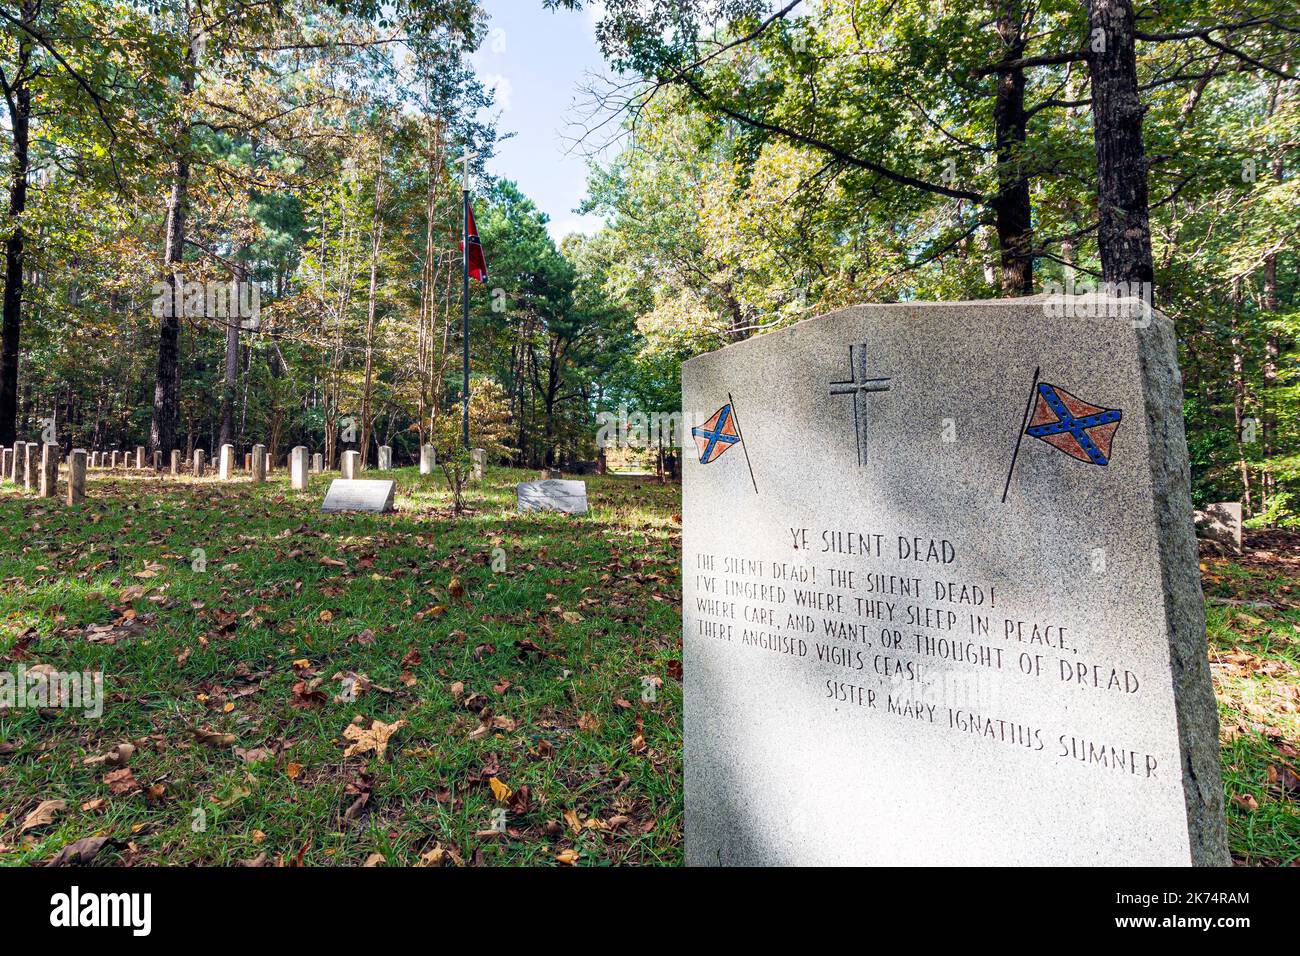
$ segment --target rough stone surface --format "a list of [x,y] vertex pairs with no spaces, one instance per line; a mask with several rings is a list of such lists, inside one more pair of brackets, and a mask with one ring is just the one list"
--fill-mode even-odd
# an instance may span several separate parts
[[181,469],[181,462],[182,456],[180,450],[175,449],[171,451],[170,464],[170,471],[173,476],[179,476]]
[[[340,512],[361,511],[382,513],[393,511],[393,506],[395,491],[395,482],[391,480],[369,480],[340,478],[332,481],[322,505],[322,512]],[[353,454],[360,454],[357,452],[348,452],[344,455]]]
[[61,454],[61,448],[58,444],[46,443],[41,450],[41,460],[39,490],[40,497],[47,498],[57,498],[58,473]]
[[219,479],[225,481],[229,480],[232,476],[234,465],[234,446],[231,444],[225,444],[220,447],[219,462]]
[[430,445],[424,445],[421,447],[420,460],[420,474],[425,475],[432,474],[436,467],[436,451],[434,446]]
[[[686,854],[691,864],[942,864],[1169,865],[1227,864],[1215,705],[1209,674],[1172,323],[1162,316],[1134,319],[1055,311],[1039,299],[852,307],[688,361],[683,369],[684,411],[698,431],[684,463],[683,562]],[[1038,386],[1122,415],[1103,465],[1065,452],[1071,441]],[[1085,436],[1106,445],[1098,414],[1075,405]],[[726,405],[733,413],[722,433],[710,419]]]
[[291,488],[295,490],[305,490],[308,486],[308,449],[304,446],[297,446],[291,450],[290,459],[290,466]]
[[1242,550],[1242,532],[1243,506],[1241,502],[1221,502],[1208,505],[1204,510],[1195,512],[1195,519],[1199,536],[1238,551]]
[[569,514],[580,515],[588,513],[586,484],[582,481],[551,479],[519,483],[517,487],[518,511],[523,512],[539,510],[563,512]]
[[392,447],[387,445],[378,447],[378,457],[377,466],[378,470],[391,470],[392,466]]
[[322,453],[313,453],[312,458],[312,472],[319,474],[324,471],[324,461]]
[[360,473],[360,452],[355,450],[347,450],[342,453],[341,460],[340,471],[342,479],[355,480]]
[[143,470],[145,466],[145,448],[142,446],[137,446],[135,450],[135,468],[138,470]]
[[69,473],[67,499],[69,505],[76,504],[84,500],[85,492],[87,461],[87,452],[82,449],[74,449],[68,457]]
[[205,475],[205,451],[200,448],[194,450],[193,454],[192,469],[192,476],[199,479]]
[[39,453],[39,445],[30,442],[23,445],[24,458],[23,463],[23,478],[24,490],[29,491],[35,490],[39,482],[39,468],[40,464]]
[[267,472],[267,456],[265,452],[265,446],[259,444],[254,446],[251,454],[252,474],[252,478],[255,483],[261,483],[266,480]]

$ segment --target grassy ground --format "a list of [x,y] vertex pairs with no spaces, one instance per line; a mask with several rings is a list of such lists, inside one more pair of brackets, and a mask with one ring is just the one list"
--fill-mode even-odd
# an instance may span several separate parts
[[1230,849],[1238,863],[1300,866],[1300,533],[1248,532],[1244,557],[1203,556],[1202,566],[1212,673],[1220,708],[1223,770],[1227,795]]
[[[320,515],[324,476],[306,494],[290,491],[282,471],[260,490],[247,482],[92,475],[86,504],[72,508],[0,485],[0,661],[6,670],[52,665],[60,671],[104,671],[106,704],[101,719],[67,711],[28,709],[0,713],[0,864],[36,863],[82,837],[108,836],[96,863],[307,865],[496,863],[671,864],[681,861],[680,604],[676,491],[642,479],[590,478],[592,516],[516,515],[512,483],[536,475],[495,469],[469,495],[472,514],[453,522],[441,480],[399,470],[396,516]],[[46,800],[62,801],[48,823],[21,828]],[[381,759],[373,749],[346,756],[345,745],[377,743],[397,723]]]
[[[325,516],[318,512],[326,478],[315,478],[309,493],[293,493],[281,472],[266,486],[94,473],[87,503],[73,510],[0,484],[0,669],[103,670],[107,700],[99,720],[68,711],[28,709],[0,713],[0,865],[40,862],[84,837],[108,837],[95,862],[115,864],[675,864],[681,862],[680,594],[678,492],[643,479],[588,478],[594,512],[586,518],[514,514],[513,483],[533,475],[501,469],[470,492],[471,514],[453,522],[440,481],[399,470],[396,516]],[[1258,533],[1244,558],[1203,557],[1212,670],[1220,703],[1231,849],[1239,863],[1283,865],[1300,863],[1300,535]],[[348,745],[374,743],[396,724],[382,759],[372,749],[345,755]]]

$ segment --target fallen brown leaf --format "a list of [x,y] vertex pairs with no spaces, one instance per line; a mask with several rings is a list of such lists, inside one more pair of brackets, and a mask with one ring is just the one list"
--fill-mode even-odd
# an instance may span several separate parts
[[67,808],[66,801],[58,799],[44,800],[27,816],[20,828],[20,833],[52,823],[56,815]]

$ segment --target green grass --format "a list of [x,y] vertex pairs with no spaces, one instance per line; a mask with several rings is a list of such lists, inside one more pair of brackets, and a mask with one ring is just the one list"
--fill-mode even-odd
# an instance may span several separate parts
[[1222,753],[1230,847],[1237,862],[1259,865],[1294,865],[1300,862],[1300,791],[1284,787],[1288,771],[1300,777],[1300,546],[1284,539],[1285,548],[1249,549],[1244,559],[1207,558],[1202,564],[1211,665],[1220,712]]
[[[7,669],[48,663],[61,671],[104,671],[106,703],[98,720],[69,710],[16,709],[0,714],[0,739],[17,748],[0,759],[0,864],[34,863],[82,836],[109,835],[115,842],[97,861],[139,864],[228,864],[265,856],[270,864],[356,865],[380,855],[387,864],[410,865],[441,849],[466,863],[553,864],[564,850],[577,851],[579,864],[673,864],[681,861],[680,587],[677,491],[641,479],[590,478],[592,515],[515,514],[513,484],[534,474],[495,469],[468,494],[472,512],[453,521],[441,480],[400,469],[396,515],[322,515],[318,509],[328,477],[314,477],[309,493],[291,492],[282,471],[267,485],[92,475],[87,503],[71,508],[0,485],[0,651]],[[405,721],[385,755],[344,756],[344,731],[352,720]],[[82,762],[129,740],[137,748],[128,763],[139,790],[114,795],[103,779],[111,768]],[[52,824],[19,833],[26,815],[46,798],[68,802]],[[94,643],[86,628],[119,622],[133,610],[134,622],[111,643]],[[363,673],[377,686],[348,701],[334,674]],[[293,687],[318,679],[318,707],[305,707]],[[493,777],[530,801],[501,803],[490,784]],[[195,730],[233,735],[235,743],[201,743]],[[507,834],[492,833],[494,809],[505,806]],[[482,694],[489,709],[479,713],[464,704]],[[206,553],[206,571],[191,567],[198,548]],[[461,598],[450,594],[453,577],[466,589]],[[492,569],[494,547],[505,569]]]
[[[105,672],[105,711],[98,719],[61,709],[0,711],[0,814],[0,866],[44,861],[72,841],[97,834],[113,838],[96,862],[114,864],[227,864],[264,857],[269,864],[341,865],[446,862],[554,865],[569,850],[579,865],[681,863],[680,525],[678,491],[646,479],[590,478],[591,515],[515,514],[513,484],[533,474],[496,468],[469,493],[470,513],[454,520],[440,479],[397,470],[399,512],[388,516],[322,515],[318,509],[328,477],[314,477],[310,492],[291,492],[281,471],[265,486],[93,473],[88,501],[74,509],[0,485],[0,666]],[[1277,782],[1300,763],[1300,547],[1203,562],[1212,671],[1220,704],[1230,849],[1243,864],[1287,865],[1300,861],[1300,796]],[[391,739],[387,754],[344,757],[345,730],[354,719],[407,722]],[[111,768],[83,762],[128,741],[138,748],[127,763],[139,789],[113,794],[104,779]],[[68,803],[50,825],[19,831],[28,813],[48,798]],[[339,672],[362,673],[378,686],[347,701]],[[498,799],[491,779],[530,799]],[[508,833],[492,833],[494,810],[503,807]],[[191,567],[195,548],[206,552],[206,571]],[[115,625],[106,644],[87,628]],[[205,744],[195,730],[234,737]],[[318,706],[301,706],[315,680]],[[450,594],[453,577],[466,588],[462,598]]]

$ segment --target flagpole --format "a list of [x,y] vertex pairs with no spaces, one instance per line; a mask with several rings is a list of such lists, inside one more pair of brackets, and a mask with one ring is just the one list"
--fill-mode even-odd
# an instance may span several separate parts
[[463,323],[462,327],[463,351],[462,431],[464,448],[468,450],[470,446],[469,415],[470,389],[470,338],[469,315],[469,267],[470,161],[477,155],[467,149],[464,155],[463,192],[463,213],[462,217],[463,237]]
[[1023,438],[1033,403],[1041,367],[1036,367],[1034,373],[1029,397],[1018,434],[1014,452],[1011,461],[1002,498],[1002,503],[1006,502],[1007,495]]
[[743,437],[743,433],[739,424],[738,417],[733,399],[729,391],[727,395],[733,421],[735,425],[742,449],[746,457],[747,465],[755,492],[758,494],[757,486],[748,452]]

